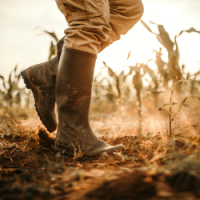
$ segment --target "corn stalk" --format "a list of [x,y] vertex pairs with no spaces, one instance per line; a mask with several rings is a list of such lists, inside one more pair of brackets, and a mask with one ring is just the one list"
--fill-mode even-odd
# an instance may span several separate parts
[[193,32],[200,33],[200,32],[193,28],[191,28],[187,30],[182,30],[179,34],[175,35],[174,40],[174,41],[171,40],[168,33],[165,29],[163,25],[160,25],[153,22],[149,22],[156,25],[157,25],[159,33],[158,34],[153,32],[150,28],[145,22],[141,20],[141,22],[146,29],[150,32],[155,35],[157,39],[163,46],[167,51],[168,53],[168,58],[167,69],[168,79],[171,80],[175,81],[178,76],[178,80],[183,79],[181,69],[179,65],[180,56],[179,47],[177,42],[177,38],[181,36],[183,32],[191,33]]
[[[184,98],[181,103],[175,102],[173,102],[173,95],[179,83],[184,82],[192,82],[195,80],[183,79],[185,80],[181,80],[177,81],[177,79],[173,85],[172,90],[170,96],[170,102],[168,104],[164,104],[163,106],[159,108],[159,111],[163,111],[168,113],[169,119],[169,124],[168,137],[172,137],[172,122],[178,114],[181,111],[182,107],[190,107],[190,106],[186,104],[186,100],[190,97],[197,97],[200,102],[200,97],[195,94],[191,94],[191,95]],[[172,118],[172,106],[175,106],[173,105],[178,105],[178,107],[175,113]],[[165,107],[169,107],[169,110],[165,109]]]

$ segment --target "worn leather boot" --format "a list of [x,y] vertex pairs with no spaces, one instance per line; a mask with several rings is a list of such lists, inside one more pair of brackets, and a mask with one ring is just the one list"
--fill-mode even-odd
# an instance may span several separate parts
[[71,156],[82,155],[85,157],[95,157],[100,156],[103,152],[110,153],[121,150],[125,147],[123,145],[111,146],[107,144],[103,141],[98,138],[93,132],[90,126],[89,121],[89,110],[91,98],[91,94],[94,68],[96,60],[96,55],[89,53],[81,51],[70,49],[63,47],[58,69],[56,83],[56,100],[58,108],[58,114],[59,124],[55,142],[55,151],[60,152],[65,155]]
[[57,70],[58,66],[58,62],[61,54],[62,48],[64,41],[64,36],[57,44],[57,56],[46,62],[36,65],[32,66],[25,70],[21,72],[21,74],[23,78],[27,88],[31,90],[33,94],[35,102],[35,107],[38,114],[41,120],[49,132],[52,132],[56,130],[57,126],[57,121],[54,109],[55,107],[55,86]]

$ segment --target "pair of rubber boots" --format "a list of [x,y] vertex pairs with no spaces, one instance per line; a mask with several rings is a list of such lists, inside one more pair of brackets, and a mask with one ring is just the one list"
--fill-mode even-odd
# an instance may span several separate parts
[[[27,88],[32,90],[35,102],[35,107],[41,120],[49,132],[53,132],[58,128],[56,138],[54,144],[55,152],[60,152],[65,155],[72,156],[80,155],[86,157],[97,157],[105,152],[109,154],[124,149],[124,145],[110,146],[98,138],[93,132],[89,123],[89,112],[91,97],[91,93],[93,78],[94,68],[96,60],[96,55],[85,52],[62,47],[63,43],[63,38],[57,43],[57,56],[46,62],[38,65],[32,66],[21,72],[23,78]],[[55,104],[57,101],[58,113],[58,118],[59,124],[58,126],[55,111]]]

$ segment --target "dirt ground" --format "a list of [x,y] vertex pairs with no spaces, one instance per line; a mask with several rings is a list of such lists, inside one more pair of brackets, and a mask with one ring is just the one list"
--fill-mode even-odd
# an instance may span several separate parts
[[[136,134],[138,129],[137,120],[134,109],[130,112],[122,110],[126,114],[120,113],[105,113],[100,111],[95,114],[91,113],[91,125],[93,129],[99,137],[111,145],[120,144],[124,144],[126,148],[123,152],[118,152],[112,155],[103,154],[95,160],[93,159],[73,158],[54,154],[53,144],[55,133],[49,134],[41,124],[36,114],[31,114],[32,118],[27,117],[27,121],[23,115],[20,119],[13,116],[6,115],[5,119],[0,128],[0,200],[7,200],[30,199],[37,200],[44,199],[52,199],[59,200],[64,199],[77,200],[102,200],[164,200],[168,199],[173,200],[193,200],[200,199],[200,178],[199,139],[198,135],[192,134],[196,129],[192,128],[183,134],[178,133],[172,138],[168,139],[163,128],[165,123],[161,123],[162,116],[156,114],[150,118],[146,115],[143,116],[143,135]],[[145,110],[151,113],[151,105],[149,105],[149,110]],[[192,120],[191,117],[186,120]]]

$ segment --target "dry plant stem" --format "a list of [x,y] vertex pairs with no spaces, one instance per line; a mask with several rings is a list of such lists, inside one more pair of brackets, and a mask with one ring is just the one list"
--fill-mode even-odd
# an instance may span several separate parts
[[167,136],[171,137],[172,135],[172,123],[171,125],[172,120],[171,115],[172,107],[170,105],[169,112],[170,112],[169,117],[169,135]]
[[139,136],[141,136],[142,132],[142,107],[141,98],[141,94],[139,91],[138,100],[139,106],[138,111],[139,125]]
[[[172,135],[172,123],[171,125],[172,119],[172,114],[171,116],[172,110],[172,106],[170,106],[169,109],[169,131],[168,135],[169,133],[168,137],[171,137]],[[170,98],[170,104],[172,104],[172,98],[173,90],[172,90]],[[175,84],[174,82],[174,84],[173,87]]]
[[[182,80],[177,81],[177,78],[173,85],[170,97],[170,103],[168,104],[164,104],[163,107],[159,108],[160,111],[164,111],[168,113],[169,117],[169,125],[168,134],[167,132],[168,137],[171,137],[172,135],[172,122],[173,120],[177,115],[180,111],[183,106],[187,107],[191,107],[186,104],[185,105],[186,100],[190,97],[197,97],[200,102],[200,97],[194,94],[191,94],[191,95],[184,98],[181,103],[173,102],[173,94],[176,88],[179,83],[184,81],[188,81],[190,82],[195,80],[192,80],[188,79]],[[178,104],[179,106],[176,112],[172,118],[172,107],[173,105],[177,105]],[[167,106],[168,106],[169,106],[169,111],[163,108]],[[197,125],[191,125],[194,127]]]
[[[167,136],[171,137],[172,135],[172,106],[170,106],[169,109],[169,135]],[[176,79],[172,87],[172,91],[170,97],[170,104],[172,104],[172,99],[175,88],[177,84],[178,77],[176,77]]]
[[156,108],[157,108],[158,103],[157,98],[158,98],[158,94],[153,94],[154,98],[155,109]]
[[9,127],[12,133],[13,136],[13,131],[10,125],[8,124],[7,119],[8,118],[5,118],[7,126],[8,127]]

